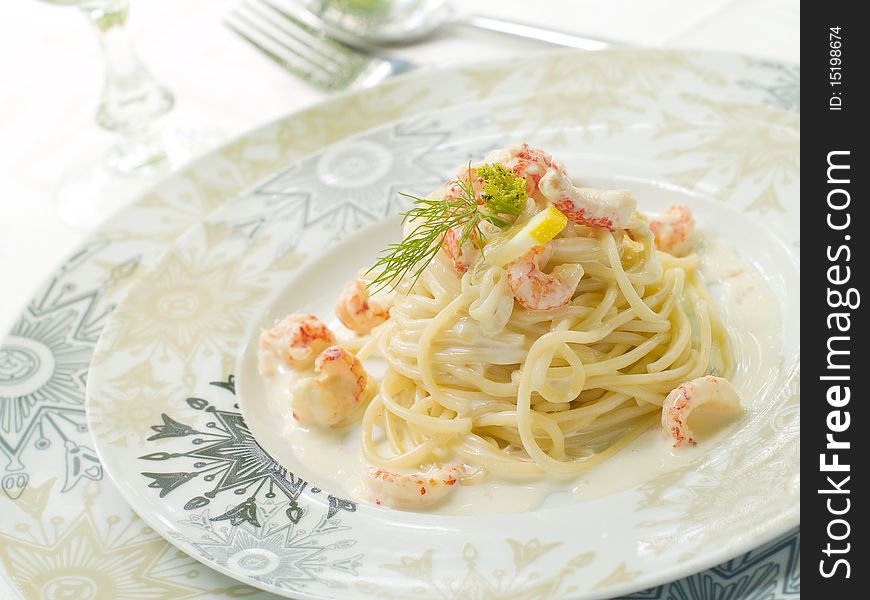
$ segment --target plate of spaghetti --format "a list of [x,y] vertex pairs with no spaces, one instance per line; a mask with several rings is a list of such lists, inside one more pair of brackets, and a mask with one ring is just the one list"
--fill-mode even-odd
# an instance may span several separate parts
[[[697,571],[779,535],[798,522],[799,328],[798,271],[797,130],[784,112],[667,94],[646,105],[591,90],[569,98],[556,92],[455,107],[356,135],[276,173],[186,233],[118,308],[97,349],[90,376],[89,417],[107,469],[140,515],[186,552],[245,582],[292,597],[420,597],[457,596],[461,587],[511,597],[496,572],[538,583],[554,597],[613,597]],[[135,441],[118,444],[99,419],[116,394],[136,394],[145,385],[165,390],[167,411]],[[305,539],[317,582],[304,589],[285,585],[280,575],[288,541]],[[562,108],[576,105],[610,108],[583,116]]]

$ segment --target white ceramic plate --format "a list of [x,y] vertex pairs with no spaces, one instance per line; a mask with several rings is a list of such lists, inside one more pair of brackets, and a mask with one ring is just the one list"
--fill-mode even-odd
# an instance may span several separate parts
[[[0,432],[0,508],[0,574],[26,598],[77,597],[114,599],[152,597],[226,598],[227,594],[272,597],[230,580],[180,552],[140,521],[102,472],[85,422],[84,391],[88,363],[98,337],[116,302],[179,234],[247,186],[304,155],[345,136],[393,119],[448,105],[551,88],[550,74],[556,71],[575,73],[569,85],[581,88],[606,87],[649,98],[664,86],[673,93],[690,93],[700,98],[774,107],[796,113],[799,108],[799,70],[797,66],[731,55],[643,50],[620,50],[611,52],[544,54],[515,60],[417,72],[391,80],[374,89],[351,93],[287,116],[247,134],[170,177],[104,225],[47,277],[0,346],[0,405],[4,419]],[[783,597],[794,598],[799,594],[799,532],[794,532],[721,567],[649,591],[650,598],[665,594],[697,596],[710,582],[743,598],[772,587]],[[136,395],[117,416],[147,422],[150,404]]]
[[[660,93],[653,98],[612,90],[575,90],[502,98],[404,120],[343,141],[281,171],[180,237],[156,268],[144,276],[114,314],[98,346],[90,372],[87,416],[104,466],[132,507],[156,530],[192,556],[237,579],[280,594],[303,598],[400,597],[411,588],[418,597],[440,597],[444,580],[477,592],[519,597],[540,585],[555,597],[608,597],[671,580],[746,551],[798,524],[798,304],[786,291],[797,284],[798,198],[798,137],[793,116],[745,104],[717,102],[699,95]],[[403,208],[396,192],[425,193],[468,159],[520,139],[542,146],[566,161],[580,180],[602,174],[636,188],[643,208],[658,209],[672,195],[691,197],[703,224],[741,248],[775,289],[783,323],[781,368],[767,395],[752,400],[749,419],[724,443],[704,451],[692,463],[598,499],[516,515],[454,517],[396,512],[358,504],[316,484],[316,465],[305,465],[314,478],[309,482],[264,452],[239,414],[239,392],[233,376],[253,331],[267,320],[277,293],[286,305],[311,303],[352,274],[376,245],[360,236],[343,263],[324,265],[324,251],[360,228],[385,233],[379,221]],[[130,418],[129,407],[146,400],[151,419]]]

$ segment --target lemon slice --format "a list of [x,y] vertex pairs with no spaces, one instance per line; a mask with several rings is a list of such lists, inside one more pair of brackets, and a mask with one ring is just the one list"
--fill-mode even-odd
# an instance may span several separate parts
[[513,236],[486,248],[484,252],[486,261],[497,266],[503,266],[520,257],[533,247],[545,244],[550,241],[566,227],[568,221],[566,216],[552,205],[538,213],[530,220]]

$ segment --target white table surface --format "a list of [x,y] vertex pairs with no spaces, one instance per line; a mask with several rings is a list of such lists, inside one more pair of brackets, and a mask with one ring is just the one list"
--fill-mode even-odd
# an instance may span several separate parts
[[[0,275],[0,334],[4,334],[39,283],[87,234],[67,226],[56,214],[54,192],[74,157],[106,147],[112,138],[98,129],[93,119],[101,85],[102,72],[96,36],[75,9],[61,8],[33,0],[0,2]],[[216,129],[229,138],[286,113],[320,101],[327,97],[278,68],[222,26],[221,18],[238,0],[134,0],[128,27],[144,62],[176,94],[177,106],[170,118],[174,124]],[[795,62],[799,62],[799,0],[515,0],[464,0],[469,11],[545,25],[558,22],[560,28],[639,45],[732,51]],[[509,56],[544,49],[546,45],[457,27],[421,45],[393,50],[394,54],[421,64],[444,63]]]

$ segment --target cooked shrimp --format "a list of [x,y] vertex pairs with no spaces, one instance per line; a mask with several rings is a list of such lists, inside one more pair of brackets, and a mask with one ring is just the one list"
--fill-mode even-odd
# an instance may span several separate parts
[[338,346],[330,346],[317,356],[314,366],[314,376],[302,378],[295,383],[292,390],[292,408],[294,418],[302,424],[326,427],[335,425],[347,419],[361,403],[365,399],[368,381],[368,376],[359,360],[350,352]]
[[477,168],[465,166],[459,169],[455,179],[449,181],[444,189],[443,197],[446,199],[455,198],[465,198],[467,194],[467,190],[470,182],[471,188],[478,203],[482,203],[483,186],[484,182],[482,178],[477,176]]
[[612,231],[628,228],[637,205],[636,200],[630,191],[621,189],[609,190],[602,190],[591,188],[576,187],[573,182],[562,169],[550,168],[542,178],[539,185],[543,196],[568,217],[574,224],[606,229]]
[[296,369],[306,368],[311,365],[318,353],[335,342],[334,336],[324,323],[312,314],[291,313],[270,329],[262,332],[259,339],[258,361],[260,370],[263,374],[272,375],[276,373],[279,366]]
[[584,273],[582,265],[559,265],[549,274],[542,272],[540,264],[541,259],[546,264],[552,254],[552,247],[548,245],[534,247],[521,257],[507,266],[508,284],[514,296],[521,305],[528,309],[537,310],[550,310],[566,305],[571,299]]
[[[465,243],[459,244],[462,237],[462,225],[446,230],[442,240],[442,247],[450,258],[455,270],[460,273],[465,273],[470,267],[474,265],[479,257],[479,237],[476,230],[472,231]],[[477,176],[475,168],[462,167],[457,175],[456,179],[449,182],[444,190],[443,196],[445,199],[465,197],[467,187],[470,182],[477,204],[482,204],[483,180]]]
[[416,473],[405,475],[390,472],[380,468],[373,468],[364,480],[375,504],[404,509],[424,509],[442,500],[455,488],[455,484],[465,476],[465,468],[457,465],[448,467],[433,467],[425,473]]
[[455,270],[460,273],[464,273],[477,262],[480,252],[477,246],[477,241],[478,237],[474,231],[465,242],[460,245],[462,234],[461,228],[453,228],[448,230],[444,235],[442,246],[444,250],[450,258]]
[[669,207],[658,217],[650,220],[650,228],[655,238],[655,244],[658,249],[677,256],[684,256],[691,252],[694,244],[695,225],[691,210],[686,206],[677,204]]
[[509,169],[516,175],[525,179],[528,197],[535,197],[539,191],[539,183],[549,168],[562,172],[563,168],[552,160],[552,156],[541,150],[531,147],[526,143],[515,146],[491,151],[484,159],[483,163],[500,163]]
[[663,429],[675,438],[674,447],[679,447],[685,444],[698,445],[688,424],[688,420],[692,412],[700,408],[727,416],[738,415],[742,410],[739,397],[730,382],[726,379],[714,376],[703,376],[682,384],[670,392],[663,405],[661,421]]
[[389,311],[392,306],[392,295],[382,292],[370,296],[369,291],[365,283],[358,278],[345,285],[335,305],[335,312],[340,321],[351,330],[360,335],[366,335],[375,327],[389,318]]

